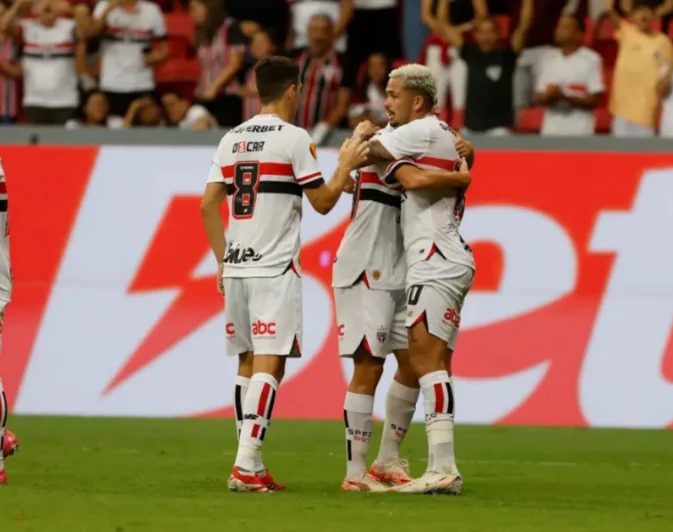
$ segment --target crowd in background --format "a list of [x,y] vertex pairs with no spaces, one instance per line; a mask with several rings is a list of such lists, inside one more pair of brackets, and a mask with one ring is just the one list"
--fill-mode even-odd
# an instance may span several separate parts
[[[271,54],[288,54],[298,62],[303,85],[302,99],[296,120],[321,144],[333,128],[351,126],[366,118],[383,125],[386,121],[384,105],[387,74],[396,64],[407,61],[423,61],[437,77],[439,86],[438,114],[465,132],[500,135],[518,131],[554,135],[591,135],[598,131],[623,136],[673,136],[673,98],[671,94],[673,46],[667,35],[673,0],[156,0],[102,0],[95,2],[59,0],[11,0],[0,5],[0,122],[80,127],[99,126],[118,128],[141,126],[198,129],[234,126],[260,111],[253,71],[255,62]],[[407,17],[411,8],[427,32],[419,57],[403,57],[403,43],[419,38],[420,29],[402,34],[401,11]]]

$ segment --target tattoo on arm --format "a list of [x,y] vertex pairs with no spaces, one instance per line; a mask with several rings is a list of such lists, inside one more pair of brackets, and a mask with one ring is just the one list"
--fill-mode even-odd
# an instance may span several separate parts
[[384,160],[391,161],[395,159],[381,144],[378,140],[373,140],[369,142],[369,148],[370,150],[369,155],[375,158]]

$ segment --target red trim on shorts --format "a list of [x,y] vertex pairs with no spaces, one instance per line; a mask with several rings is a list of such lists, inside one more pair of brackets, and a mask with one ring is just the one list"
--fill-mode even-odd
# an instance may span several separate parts
[[412,324],[409,328],[412,328],[418,324],[426,321],[426,311],[423,311],[418,317]]
[[301,356],[301,351],[297,336],[295,335],[293,343],[293,348],[296,349],[298,355]]
[[368,289],[370,289],[370,285],[367,277],[366,272],[362,272],[364,273],[361,276],[361,278],[363,282]]
[[363,336],[363,340],[362,340],[361,344],[369,354],[369,355],[374,356],[373,352],[370,346],[366,337],[367,336]]

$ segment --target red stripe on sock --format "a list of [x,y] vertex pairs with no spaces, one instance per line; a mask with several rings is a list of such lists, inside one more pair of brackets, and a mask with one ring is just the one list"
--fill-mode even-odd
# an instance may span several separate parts
[[265,417],[266,413],[267,405],[269,397],[271,391],[271,387],[269,383],[264,383],[260,398],[258,405],[257,416]]
[[260,425],[258,424],[254,424],[251,433],[251,437],[256,439],[258,436],[260,429]]
[[435,383],[434,386],[435,400],[436,404],[435,409],[435,413],[444,413],[444,405],[445,401],[444,396],[444,388],[441,383]]

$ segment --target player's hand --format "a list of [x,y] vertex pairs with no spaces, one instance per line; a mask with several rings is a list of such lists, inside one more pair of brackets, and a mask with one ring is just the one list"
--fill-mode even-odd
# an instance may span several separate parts
[[457,137],[456,148],[458,153],[461,158],[466,158],[472,153],[474,148],[470,142],[463,139],[461,135],[457,134],[456,139]]
[[351,176],[347,181],[343,189],[345,193],[349,194],[353,194],[355,190],[355,185],[356,185],[355,181]]
[[547,87],[545,92],[545,96],[548,101],[554,102],[559,100],[563,98],[563,93],[558,85],[551,85]]
[[366,140],[370,138],[380,129],[369,120],[364,120],[357,125],[353,133],[353,137],[359,137]]
[[217,280],[217,289],[220,294],[224,296],[225,294],[223,278],[224,263],[219,261],[218,265]]
[[367,141],[361,138],[353,137],[345,140],[339,152],[339,166],[350,171],[357,169],[366,161],[370,149]]

